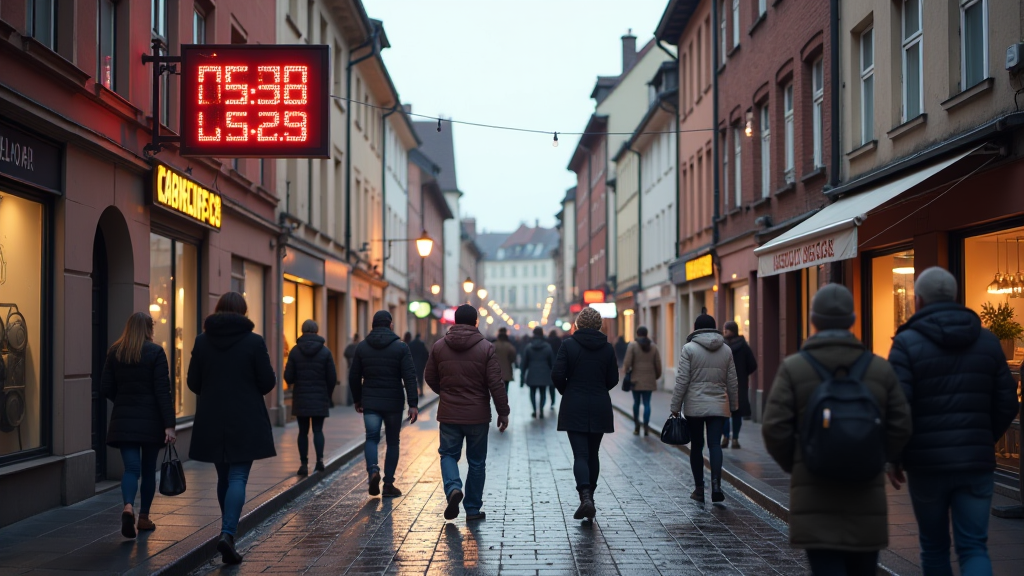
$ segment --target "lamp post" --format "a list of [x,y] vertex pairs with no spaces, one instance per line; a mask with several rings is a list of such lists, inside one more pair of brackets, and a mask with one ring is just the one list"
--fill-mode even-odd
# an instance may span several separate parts
[[463,287],[464,291],[467,295],[471,294],[475,285],[471,278],[467,277],[463,283]]

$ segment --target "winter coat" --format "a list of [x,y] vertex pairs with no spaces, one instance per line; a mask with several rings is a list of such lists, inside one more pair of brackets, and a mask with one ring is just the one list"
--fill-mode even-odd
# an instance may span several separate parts
[[612,405],[609,393],[618,383],[618,365],[613,347],[602,332],[592,329],[579,329],[560,347],[552,373],[552,380],[562,396],[558,416],[557,430],[564,431],[599,433],[614,433]]
[[756,371],[758,366],[755,355],[743,336],[726,337],[726,343],[732,351],[737,374],[739,405],[739,410],[736,415],[744,417],[750,417],[752,412],[749,400],[749,375]]
[[119,447],[123,444],[163,444],[165,439],[165,428],[175,428],[175,417],[170,390],[168,363],[163,348],[152,342],[145,342],[142,347],[140,363],[132,364],[121,363],[116,357],[116,348],[108,352],[101,378],[103,396],[114,402],[107,434],[106,444],[113,447]]
[[436,418],[439,423],[468,425],[488,423],[492,420],[490,406],[492,398],[499,416],[508,416],[510,412],[507,395],[494,344],[487,341],[475,326],[455,324],[442,339],[438,340],[433,347],[425,369],[425,382],[440,397]]
[[424,342],[421,338],[418,337],[408,344],[413,360],[417,378],[419,383],[422,383],[424,378],[424,371],[429,355],[429,351]]
[[[809,549],[831,549],[849,551],[872,551],[888,547],[887,503],[884,473],[880,472],[874,479],[862,482],[842,482],[814,476],[803,463],[798,438],[798,428],[803,421],[807,402],[821,380],[808,362],[798,354],[785,359],[778,371],[769,394],[762,427],[762,433],[767,451],[790,474],[790,541],[794,547]],[[874,357],[862,381],[876,398],[886,429],[885,449],[888,457],[897,455],[910,436],[911,425],[908,407],[894,372],[885,359]],[[806,341],[802,347],[829,370],[852,365],[866,348],[848,331],[831,330],[821,332]]]
[[514,375],[513,371],[516,364],[518,352],[515,345],[508,341],[499,338],[493,345],[495,351],[495,355],[500,369],[501,379],[504,383],[510,382],[514,379]]
[[552,385],[551,372],[554,365],[555,356],[545,338],[533,338],[531,342],[526,348],[523,361],[523,375],[522,379],[529,387],[548,387]]
[[684,417],[713,417],[720,416],[729,417],[733,411],[738,409],[738,385],[736,371],[731,349],[724,345],[724,338],[718,330],[705,329],[696,331],[689,335],[686,343],[682,348],[676,374],[676,381],[671,403],[671,413],[679,413],[681,405]]
[[253,333],[254,324],[245,316],[231,313],[215,313],[204,321],[204,332],[195,339],[187,374],[187,385],[198,397],[190,447],[190,458],[198,461],[216,463],[241,463],[276,456],[275,444],[270,421],[264,398],[276,386],[276,378],[263,337]]
[[549,335],[547,338],[547,342],[551,348],[554,355],[557,355],[559,349],[562,343],[562,339],[556,335]]
[[662,374],[662,362],[658,348],[648,337],[636,339],[628,345],[623,363],[623,367],[626,372],[631,372],[630,376],[634,391],[657,391],[657,382]]
[[337,373],[333,357],[329,349],[324,345],[325,339],[316,334],[308,333],[298,338],[296,344],[289,352],[284,374],[284,379],[292,389],[292,412],[295,416],[308,417],[329,417],[330,397],[337,382]]
[[615,356],[617,361],[617,365],[621,367],[624,363],[625,355],[627,352],[628,346],[624,339],[625,338],[620,337],[614,345]]
[[408,346],[389,327],[376,327],[357,345],[349,371],[349,385],[355,403],[361,404],[363,409],[378,412],[403,412],[407,401],[409,408],[418,408],[418,389],[413,358]]
[[1001,438],[1018,413],[1017,385],[1010,373],[1006,358],[996,337],[982,326],[977,313],[957,303],[936,303],[923,308],[898,329],[889,357],[910,406],[913,419],[913,434],[902,455],[902,465],[910,472],[940,473],[966,471],[993,471],[996,465],[993,444]]

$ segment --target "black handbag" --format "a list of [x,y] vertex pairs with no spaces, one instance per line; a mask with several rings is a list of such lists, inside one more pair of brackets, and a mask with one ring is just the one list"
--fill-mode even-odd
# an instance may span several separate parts
[[633,383],[631,379],[631,370],[626,372],[622,381],[622,390],[626,392],[632,391],[633,387]]
[[661,442],[672,445],[687,445],[690,441],[690,435],[686,419],[681,416],[670,416],[663,427],[661,433]]
[[186,480],[182,464],[177,454],[174,444],[168,444],[162,464],[159,490],[162,495],[169,496],[176,496],[182,494],[186,491]]

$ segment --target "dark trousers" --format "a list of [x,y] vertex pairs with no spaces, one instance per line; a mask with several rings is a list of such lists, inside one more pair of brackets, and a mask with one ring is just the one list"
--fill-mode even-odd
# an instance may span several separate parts
[[549,388],[551,405],[552,409],[554,409],[556,397],[556,387],[552,384]]
[[537,397],[539,396],[539,411],[543,411],[545,406],[547,395],[545,388],[537,386],[530,386],[530,396],[534,414],[538,411],[538,401]]
[[867,552],[853,552],[836,550],[815,549],[806,551],[813,576],[874,576],[879,553],[875,551]]
[[[734,414],[731,418],[732,438],[738,440],[738,436],[742,425],[743,420],[742,416],[736,415]],[[729,423],[727,423],[723,428],[723,438],[728,439],[730,436]]]
[[324,417],[306,417],[298,416],[297,419],[299,427],[299,432],[297,441],[300,458],[302,462],[308,461],[308,436],[311,424],[313,432],[313,442],[317,461],[322,461],[323,457],[325,442],[325,438],[323,432]]
[[704,468],[703,451],[705,440],[704,433],[706,427],[707,433],[707,441],[712,473],[712,478],[720,477],[723,463],[723,456],[720,443],[723,429],[729,419],[725,417],[687,417],[687,423],[691,438],[690,449],[690,460],[693,477],[697,487],[704,487]]
[[573,432],[569,430],[568,437],[574,458],[573,470],[577,485],[577,490],[588,489],[595,490],[600,471],[599,450],[604,433]]

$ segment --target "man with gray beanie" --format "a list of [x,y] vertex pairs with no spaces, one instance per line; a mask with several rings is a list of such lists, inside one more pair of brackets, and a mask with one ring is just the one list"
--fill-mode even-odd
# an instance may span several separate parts
[[[809,468],[798,437],[806,414],[814,412],[809,405],[812,395],[823,381],[819,368],[838,377],[848,378],[863,367],[861,382],[875,402],[883,428],[884,445],[878,447],[887,459],[897,456],[910,436],[910,418],[907,403],[896,376],[886,360],[869,352],[850,330],[855,321],[853,296],[848,289],[838,284],[827,284],[812,299],[810,315],[816,333],[804,342],[800,353],[787,357],[779,368],[769,393],[762,426],[762,433],[767,450],[783,469],[791,474],[790,511],[790,542],[794,547],[806,549],[812,574],[874,575],[879,551],[888,546],[888,527],[885,479],[881,468],[867,480],[838,481],[815,474]],[[829,427],[827,414],[823,427]]]
[[[451,521],[458,516],[463,498],[467,521],[483,520],[486,514],[481,511],[492,398],[498,414],[497,425],[500,432],[504,432],[508,424],[509,411],[508,398],[493,344],[486,340],[477,328],[477,311],[472,305],[461,305],[455,312],[455,323],[444,337],[433,345],[425,370],[425,382],[440,397],[436,415],[440,433],[439,453],[444,492],[447,501],[444,518]],[[462,452],[465,443],[468,471],[464,493],[458,465]]]
[[994,485],[995,456],[993,444],[1000,439],[1018,413],[1017,386],[1008,368],[1007,359],[996,336],[982,327],[978,314],[957,302],[957,282],[951,273],[937,266],[922,271],[914,284],[916,312],[896,333],[889,358],[911,407],[914,431],[900,459],[891,465],[888,476],[896,489],[908,478],[912,504],[919,528],[922,568],[925,574],[951,575],[950,549],[950,517],[961,575],[993,574],[987,550],[988,521]]

